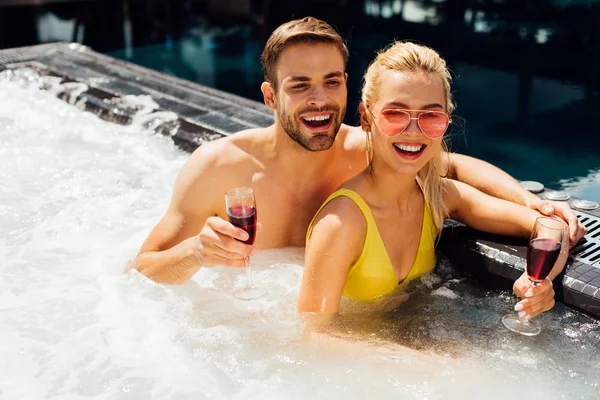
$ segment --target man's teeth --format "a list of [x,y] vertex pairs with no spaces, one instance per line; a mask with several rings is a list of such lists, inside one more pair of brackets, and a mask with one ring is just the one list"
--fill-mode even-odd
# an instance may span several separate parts
[[303,117],[304,120],[312,122],[315,121],[323,121],[331,119],[329,115],[326,116],[321,116],[307,117]]
[[400,144],[394,144],[394,146],[401,150],[411,152],[418,152],[422,149],[423,145],[418,145],[412,146]]

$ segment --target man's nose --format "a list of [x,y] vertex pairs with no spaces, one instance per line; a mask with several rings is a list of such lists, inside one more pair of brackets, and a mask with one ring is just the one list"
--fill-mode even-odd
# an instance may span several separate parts
[[327,97],[323,87],[319,86],[318,86],[312,91],[311,95],[308,100],[308,103],[315,106],[320,107],[325,105],[327,101]]

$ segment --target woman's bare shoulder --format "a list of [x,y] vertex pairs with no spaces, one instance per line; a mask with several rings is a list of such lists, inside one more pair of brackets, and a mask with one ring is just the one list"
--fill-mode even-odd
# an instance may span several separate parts
[[337,236],[341,235],[347,238],[354,236],[363,236],[366,229],[366,221],[362,212],[354,200],[346,196],[339,196],[329,201],[319,212],[316,216],[313,225],[314,228],[320,227],[321,229]]

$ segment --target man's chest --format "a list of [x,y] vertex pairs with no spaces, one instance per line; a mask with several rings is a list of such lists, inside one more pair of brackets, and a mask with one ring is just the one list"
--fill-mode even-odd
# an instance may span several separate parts
[[[344,175],[337,173],[333,174],[325,172],[314,180],[301,182],[301,180],[274,178],[262,173],[255,173],[236,182],[236,186],[245,186],[253,188],[255,193],[257,218],[258,222],[262,224],[262,230],[257,233],[255,245],[259,248],[272,248],[294,246],[304,246],[306,232],[311,221],[315,214],[326,199],[343,181]],[[226,219],[227,215],[223,204],[222,210],[217,214]]]
[[257,236],[256,245],[260,248],[271,248],[293,246],[304,246],[306,232],[311,221],[320,206],[330,193],[329,187],[323,188],[318,187],[296,191],[288,189],[277,190],[271,187],[263,191],[257,191],[257,203],[258,221],[263,225],[263,229]]

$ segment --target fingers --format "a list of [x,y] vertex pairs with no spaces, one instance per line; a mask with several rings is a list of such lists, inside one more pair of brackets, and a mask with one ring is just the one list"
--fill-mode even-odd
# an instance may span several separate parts
[[212,265],[216,265],[223,266],[237,268],[242,268],[246,266],[244,259],[234,259],[218,257],[214,257]]
[[570,247],[574,246],[587,234],[588,230],[578,219],[577,221],[577,225],[576,232],[574,237],[571,237],[571,232],[570,235]]
[[567,222],[568,226],[569,238],[571,245],[575,244],[577,242],[578,238],[577,239],[578,233],[579,221],[575,215],[570,208],[566,209],[567,208],[559,208],[557,213],[561,218]]
[[211,254],[216,258],[220,258],[228,260],[232,260],[243,261],[245,255],[219,246],[216,242],[214,246],[211,250]]
[[530,320],[543,312],[550,310],[555,304],[554,295],[554,291],[552,290],[546,293],[540,298],[536,301],[532,299],[525,299],[518,303],[515,307],[515,311],[519,311],[519,316],[524,316]]
[[202,257],[202,264],[206,266],[211,265],[220,265],[234,267],[245,267],[244,257],[253,255],[255,251],[254,247],[239,241],[248,239],[248,235],[245,231],[218,217],[210,217],[207,220],[201,232],[197,237],[197,248]]
[[525,298],[525,294],[529,289],[531,285],[528,278],[527,274],[524,272],[519,279],[516,280],[513,285],[513,291],[517,296],[521,298]]
[[227,236],[243,241],[248,239],[249,237],[248,233],[242,229],[235,226],[229,222],[222,219],[218,217],[209,217],[206,222],[205,226],[209,227],[216,232],[220,233]]
[[538,287],[531,287],[525,294],[525,299],[516,304],[514,309],[519,313],[519,316],[530,319],[535,317],[541,313],[549,310],[554,306],[555,302],[554,298],[555,293],[552,287],[552,283],[549,279],[545,279]]
[[203,266],[214,265],[234,267],[244,267],[245,265],[244,257],[253,254],[254,250],[252,246],[241,243],[229,237],[220,237],[217,239],[211,240],[210,242],[205,240],[201,245],[203,260]]
[[555,208],[556,215],[563,219],[568,225],[569,239],[571,247],[575,245],[587,232],[587,228],[579,221],[575,214],[570,207],[568,203],[558,203]]
[[244,256],[249,256],[254,254],[254,247],[239,241],[229,236],[223,235],[219,235],[209,243],[209,246],[212,246],[215,253],[224,256],[229,256],[226,258],[242,258],[242,260]]
[[548,201],[540,201],[536,206],[538,211],[544,215],[547,216],[553,216],[555,213],[555,208],[553,204]]

